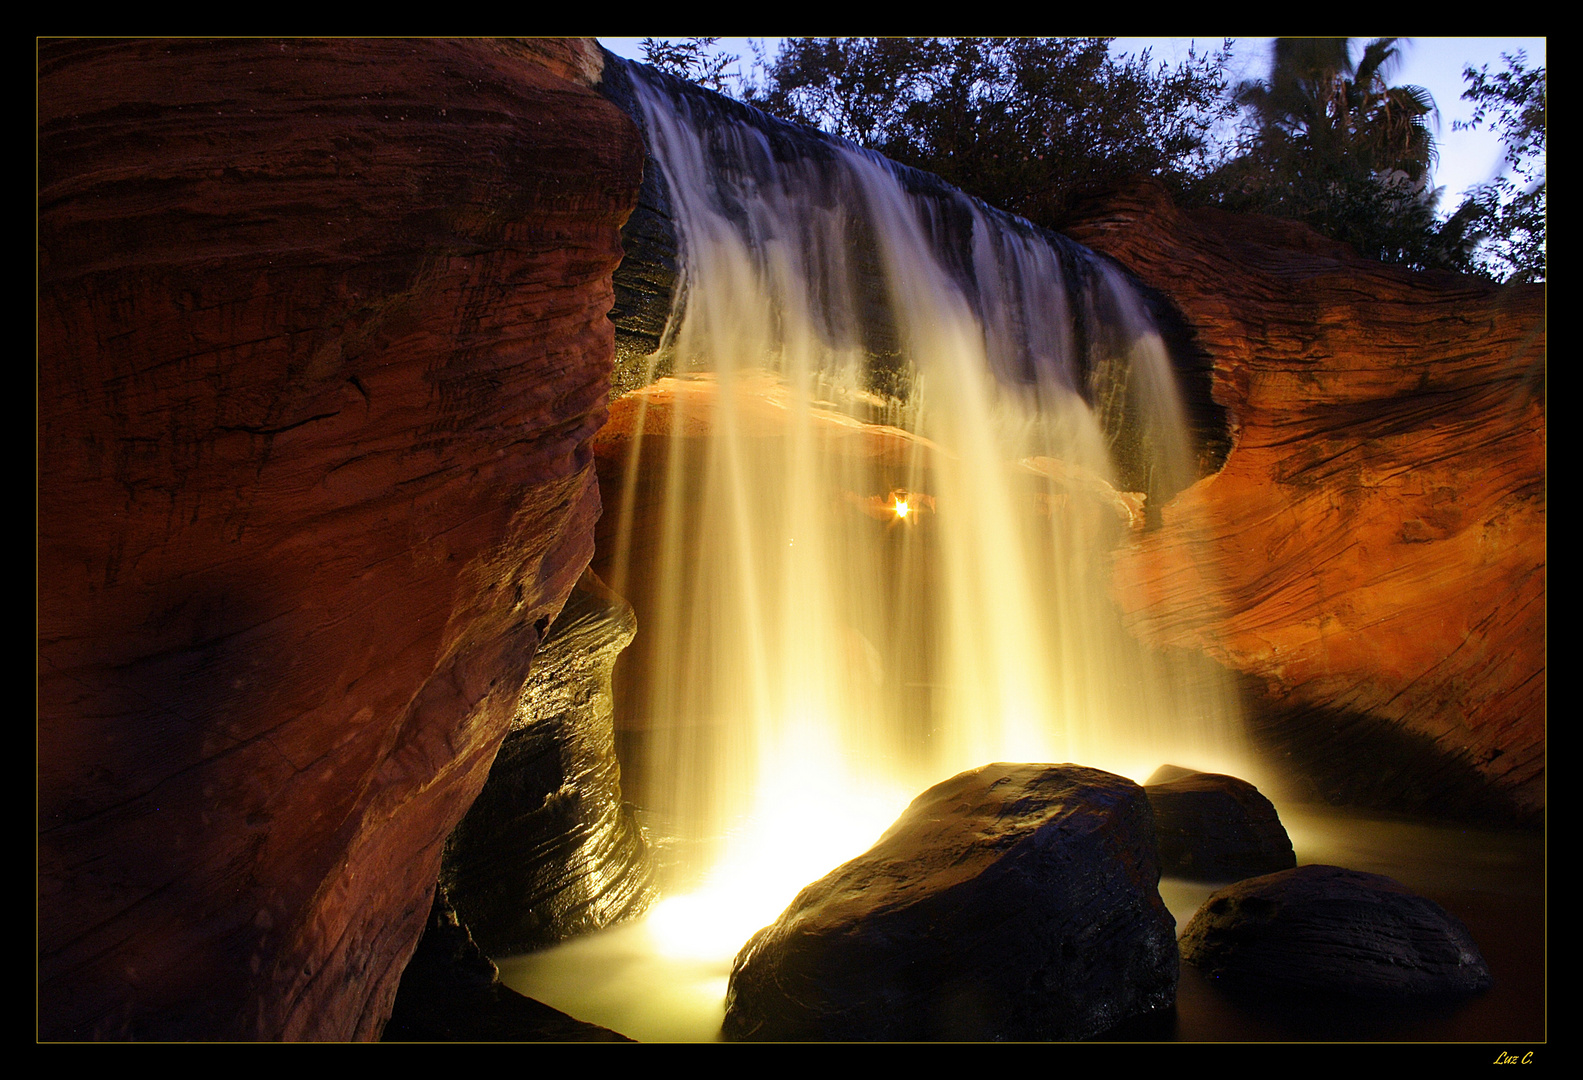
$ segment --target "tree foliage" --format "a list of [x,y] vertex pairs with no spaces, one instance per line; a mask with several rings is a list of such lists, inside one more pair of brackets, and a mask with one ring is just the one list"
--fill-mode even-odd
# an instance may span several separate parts
[[1233,112],[1224,73],[1227,50],[1193,55],[1174,68],[1152,64],[1148,53],[1134,58],[1113,58],[1104,39],[972,38],[787,39],[749,100],[774,115],[820,128],[907,164],[933,172],[968,192],[1045,226],[1058,227],[1076,199],[1132,174],[1151,174],[1179,187],[1213,160],[1212,128]]
[[1491,76],[1487,66],[1476,70],[1469,66],[1463,71],[1468,87],[1461,97],[1476,104],[1472,119],[1453,126],[1475,129],[1486,123],[1502,137],[1509,174],[1474,189],[1453,218],[1471,240],[1470,268],[1501,280],[1538,283],[1546,279],[1546,114],[1547,106],[1546,67],[1528,68],[1526,54],[1519,51],[1515,56],[1502,54],[1507,69]]
[[1359,61],[1353,63],[1349,38],[1288,38],[1276,39],[1269,81],[1247,83],[1238,89],[1238,99],[1252,108],[1259,120],[1258,150],[1270,164],[1319,170],[1338,176],[1400,172],[1410,181],[1421,181],[1435,161],[1434,143],[1426,119],[1436,112],[1432,97],[1420,86],[1389,86],[1389,74],[1401,58],[1396,38],[1381,38],[1367,44]]
[[1276,39],[1268,78],[1232,86],[1227,78],[1231,41],[1172,66],[1141,56],[1115,56],[1103,38],[787,38],[771,61],[755,46],[758,82],[725,75],[738,58],[716,52],[716,38],[643,39],[648,62],[787,119],[818,128],[937,175],[976,196],[1047,227],[1060,228],[1081,198],[1140,173],[1160,179],[1184,203],[1298,219],[1374,258],[1420,268],[1444,268],[1514,280],[1543,280],[1545,255],[1544,68],[1528,70],[1521,53],[1499,74],[1467,69],[1468,98],[1478,104],[1470,127],[1488,124],[1505,138],[1512,174],[1477,189],[1448,220],[1440,221],[1430,177],[1437,156],[1431,127],[1436,105],[1425,89],[1392,84],[1402,39]]
[[1391,85],[1390,77],[1400,59],[1399,38],[1383,38],[1368,42],[1355,62],[1352,40],[1343,38],[1276,39],[1269,77],[1239,86],[1236,99],[1250,110],[1252,124],[1245,127],[1238,156],[1197,185],[1197,197],[1229,209],[1297,219],[1373,258],[1423,268],[1457,268],[1466,258],[1466,242],[1442,229],[1435,212],[1438,193],[1427,184],[1437,154],[1429,123],[1437,110],[1430,94],[1420,87]]
[[678,39],[658,39],[649,37],[641,40],[645,62],[661,70],[723,94],[729,93],[726,67],[738,61],[739,57],[713,51],[719,37],[694,37]]

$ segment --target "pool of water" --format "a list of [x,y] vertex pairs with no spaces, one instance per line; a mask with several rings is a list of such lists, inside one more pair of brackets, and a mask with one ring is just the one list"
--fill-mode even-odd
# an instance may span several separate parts
[[[1344,1041],[1533,1043],[1545,1039],[1545,838],[1535,833],[1483,830],[1310,807],[1286,807],[1281,811],[1301,864],[1325,863],[1388,876],[1440,904],[1466,924],[1491,969],[1495,984],[1485,993],[1458,1001],[1384,1005],[1341,1000],[1292,1002],[1231,996],[1184,963],[1174,1016],[1151,1028],[1145,1037],[1189,1042]],[[547,950],[498,961],[503,981],[518,992],[643,1042],[701,1042],[717,1040],[734,946],[681,945],[665,923],[675,912],[630,923]],[[1182,929],[1217,885],[1168,878],[1161,881],[1160,894]]]

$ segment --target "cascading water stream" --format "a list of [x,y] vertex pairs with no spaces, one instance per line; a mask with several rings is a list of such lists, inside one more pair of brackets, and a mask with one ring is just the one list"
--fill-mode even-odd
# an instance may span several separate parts
[[[641,1041],[719,1038],[732,956],[805,885],[869,846],[917,792],[954,773],[999,759],[1074,761],[1142,779],[1163,761],[1270,781],[1243,753],[1235,693],[1210,666],[1146,650],[1125,629],[1110,596],[1111,553],[1200,471],[1176,403],[1173,372],[1147,305],[1117,268],[1074,244],[977,203],[932,178],[610,57],[605,77],[644,126],[682,258],[674,308],[649,362],[649,385],[615,401],[600,451],[606,515],[595,566],[637,610],[638,634],[616,667],[616,722],[626,797],[640,805],[669,865],[665,897],[648,916],[529,955],[495,958],[509,987]],[[1493,967],[1492,944],[1509,958],[1495,991],[1457,1013],[1391,1013],[1372,1002],[1333,1017],[1243,1009],[1184,966],[1177,1004],[1177,1039],[1383,1038],[1490,1039],[1543,1028],[1543,862],[1540,841],[1282,807],[1299,859],[1383,872],[1429,895],[1456,895]],[[1182,926],[1214,886],[1165,878],[1160,893]]]
[[[1076,761],[1141,778],[1164,760],[1228,769],[1238,751],[1233,694],[1213,681],[1185,685],[1125,633],[1109,593],[1109,553],[1144,523],[1144,490],[1157,500],[1191,483],[1196,471],[1166,350],[1140,296],[1112,264],[869,152],[808,134],[635,65],[628,69],[652,158],[662,170],[682,254],[682,281],[657,364],[674,372],[618,404],[637,413],[622,496],[605,502],[621,519],[610,584],[639,610],[639,638],[618,693],[619,722],[646,731],[644,758],[624,765],[656,832],[679,842],[677,887],[752,885],[766,897],[759,906],[735,893],[707,920],[736,943],[776,914],[801,886],[869,845],[919,789],[989,760]],[[639,523],[633,496],[640,474],[657,478],[660,509]]]

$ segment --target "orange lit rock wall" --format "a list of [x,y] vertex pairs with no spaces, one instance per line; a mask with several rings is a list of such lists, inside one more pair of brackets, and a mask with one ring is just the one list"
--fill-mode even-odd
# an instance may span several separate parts
[[583,42],[45,42],[39,52],[38,693],[40,1035],[45,1038],[376,1038],[427,916],[444,839],[484,783],[541,633],[590,559],[600,506],[589,441],[604,421],[612,359],[610,273],[621,257],[618,232],[636,197],[643,152],[633,124],[585,85],[596,54]]
[[1070,236],[1117,259],[1179,307],[1214,366],[1214,396],[1233,416],[1235,445],[1224,467],[1164,507],[1164,527],[1119,555],[1118,594],[1139,634],[1158,644],[1199,650],[1263,683],[1267,696],[1259,708],[1316,706],[1379,718],[1430,739],[1447,760],[1469,765],[1526,812],[1544,804],[1546,539],[1545,296],[1543,286],[1504,288],[1455,275],[1414,273],[1370,262],[1296,224],[1212,212],[1179,213],[1159,190],[1141,187],[1089,208]]

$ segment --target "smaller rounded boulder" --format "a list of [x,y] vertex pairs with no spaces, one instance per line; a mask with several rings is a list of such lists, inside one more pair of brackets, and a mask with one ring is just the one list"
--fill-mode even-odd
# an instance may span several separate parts
[[1238,882],[1213,894],[1191,921],[1179,941],[1182,959],[1230,986],[1261,991],[1336,994],[1373,998],[1467,995],[1488,988],[1492,980],[1483,957],[1463,924],[1435,903],[1382,876],[1325,865],[1309,865]]

